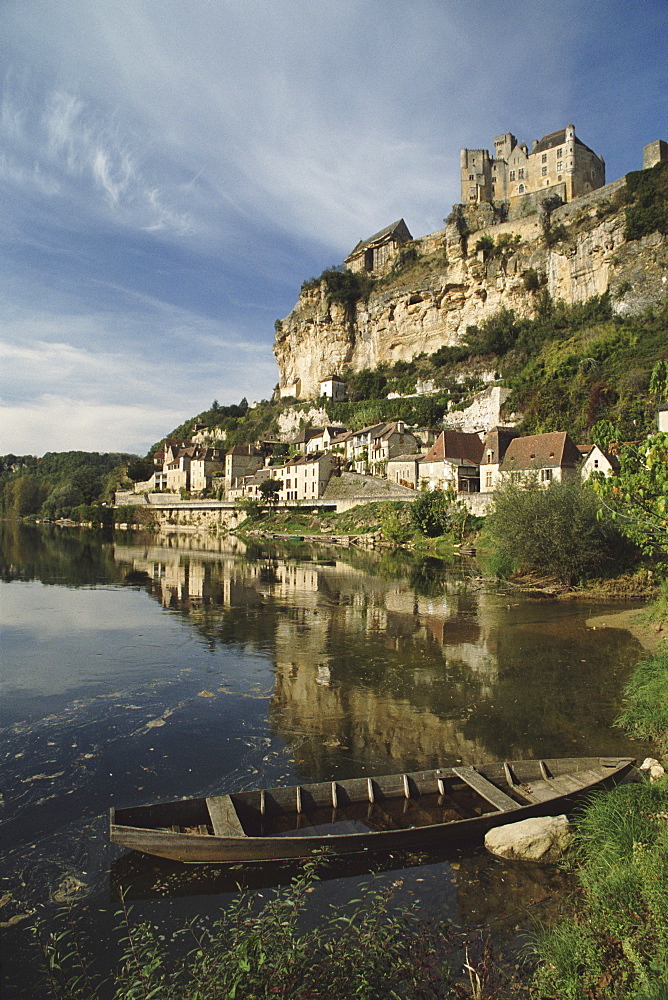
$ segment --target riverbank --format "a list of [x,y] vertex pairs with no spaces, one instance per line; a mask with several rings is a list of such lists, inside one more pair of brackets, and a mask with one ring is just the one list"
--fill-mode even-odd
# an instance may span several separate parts
[[650,619],[646,608],[619,611],[586,619],[586,627],[594,629],[603,629],[608,628],[623,629],[631,633],[640,643],[644,649],[653,654],[668,648],[668,621],[654,621]]

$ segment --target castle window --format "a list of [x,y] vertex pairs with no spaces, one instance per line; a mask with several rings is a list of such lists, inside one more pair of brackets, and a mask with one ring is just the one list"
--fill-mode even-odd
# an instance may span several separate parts
[[474,181],[475,179],[475,175],[473,174],[469,174],[469,181]]
[[524,168],[520,168],[519,170],[518,168],[518,179],[520,179],[524,178]]
[[562,180],[562,176],[563,175],[559,174],[557,179],[558,179],[559,182],[563,181]]
[[510,172],[510,178],[509,176],[510,181],[514,181],[515,179],[515,172],[516,171],[512,170]]
[[543,153],[541,158],[541,162],[543,163],[547,163],[547,153]]
[[541,172],[542,176],[546,176],[548,171],[548,168],[545,166],[543,166]]
[[523,194],[525,190],[525,188],[524,184],[520,184],[519,187],[518,192],[519,190],[519,194]]
[[558,161],[557,164],[557,170],[560,171],[563,169],[563,165],[562,161]]
[[557,158],[561,158],[562,156],[562,150],[561,148],[557,150]]

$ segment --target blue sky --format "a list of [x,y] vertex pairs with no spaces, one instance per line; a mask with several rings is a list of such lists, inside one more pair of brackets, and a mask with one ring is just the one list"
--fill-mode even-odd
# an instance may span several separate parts
[[0,453],[35,454],[68,449],[144,451],[174,426],[210,405],[269,398],[279,377],[271,349],[275,319],[290,313],[302,281],[341,261],[356,242],[403,216],[415,237],[437,230],[459,195],[459,148],[491,147],[494,134],[510,131],[526,143],[573,121],[579,137],[606,159],[608,181],[641,166],[642,145],[668,135],[666,108],[668,5],[661,0],[217,0],[1,0],[0,13]]

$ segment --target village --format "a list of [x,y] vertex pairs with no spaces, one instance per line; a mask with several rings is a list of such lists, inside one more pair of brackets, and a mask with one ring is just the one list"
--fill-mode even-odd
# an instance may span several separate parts
[[[414,499],[418,492],[438,490],[452,492],[475,514],[485,516],[495,491],[506,481],[526,480],[532,488],[544,489],[551,483],[577,478],[587,479],[594,473],[612,474],[619,470],[619,445],[578,444],[564,431],[523,436],[512,424],[484,426],[485,419],[499,414],[497,389],[497,408],[472,404],[467,408],[481,426],[474,429],[466,411],[460,412],[455,426],[448,415],[440,428],[411,426],[400,420],[379,422],[353,431],[338,425],[306,426],[287,440],[265,437],[252,444],[236,445],[226,449],[215,431],[199,423],[190,438],[166,438],[153,457],[155,470],[148,481],[135,483],[133,491],[118,491],[115,504],[177,504],[181,509],[211,503],[238,504],[247,499],[286,506],[321,505],[337,497],[336,482],[346,476],[346,506],[378,499]],[[329,376],[321,382],[321,401],[345,398],[345,383],[336,376]],[[668,432],[668,403],[658,408],[656,429]],[[489,389],[479,395],[489,399]]]

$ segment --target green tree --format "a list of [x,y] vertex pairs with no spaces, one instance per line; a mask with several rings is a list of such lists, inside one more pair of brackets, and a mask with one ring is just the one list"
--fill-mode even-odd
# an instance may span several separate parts
[[569,585],[600,574],[612,565],[614,552],[620,558],[627,555],[610,517],[601,517],[599,501],[593,489],[578,479],[559,483],[553,481],[547,489],[541,489],[535,478],[518,483],[507,483],[495,493],[494,510],[487,520],[487,526],[501,560],[512,561],[522,570],[538,571],[542,574],[555,577]]
[[591,430],[591,436],[593,443],[597,445],[602,451],[608,452],[611,444],[619,442],[620,438],[620,434],[618,430],[612,422],[608,420],[601,420],[594,424]]
[[410,505],[410,512],[411,520],[416,529],[427,537],[436,537],[445,533],[451,525],[451,512],[454,496],[453,492],[437,489],[420,493]]
[[259,518],[262,508],[262,501],[256,498],[250,497],[242,497],[236,500],[236,506],[243,512],[244,512],[249,520],[255,520]]
[[282,487],[281,481],[272,479],[267,479],[260,483],[258,490],[261,495],[263,500],[270,505],[274,505],[278,503],[278,496]]
[[592,484],[600,499],[605,513],[614,520],[620,531],[634,542],[644,553],[664,561],[668,556],[668,434],[660,432],[652,435],[638,445],[627,445],[622,451],[620,472],[610,477],[599,473],[592,477]]
[[8,512],[14,517],[19,518],[38,513],[45,495],[44,487],[34,475],[22,475],[8,483]]
[[654,366],[650,378],[650,391],[654,398],[656,405],[659,405],[668,399],[668,359],[664,359],[658,361]]

